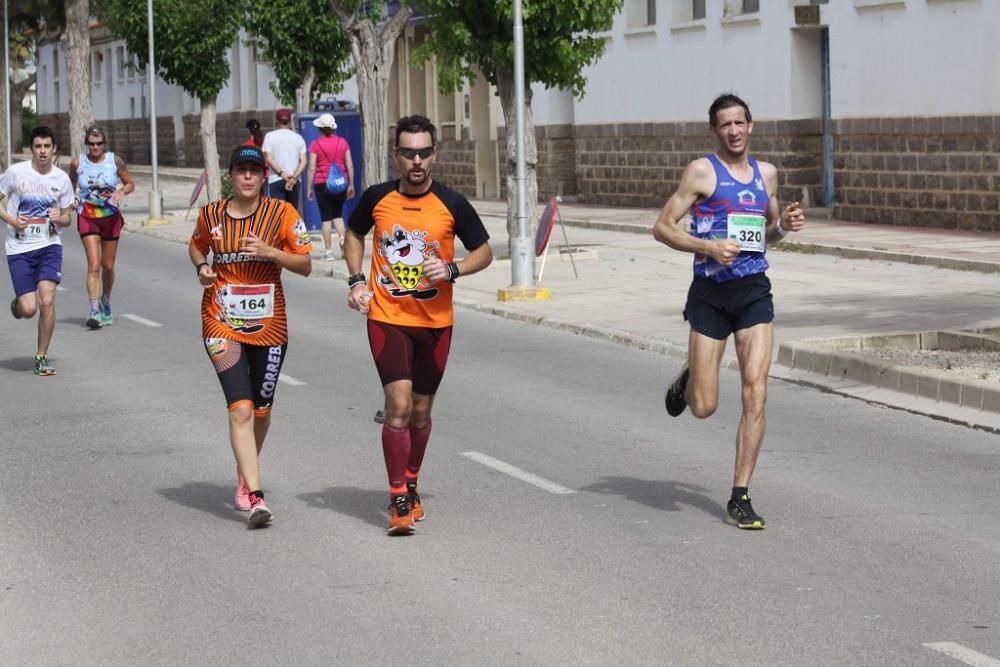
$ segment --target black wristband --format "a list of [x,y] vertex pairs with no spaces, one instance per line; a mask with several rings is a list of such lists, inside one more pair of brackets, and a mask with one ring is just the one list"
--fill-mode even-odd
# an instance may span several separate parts
[[449,273],[449,281],[454,282],[460,275],[460,273],[456,263],[452,262],[447,264],[447,266]]
[[347,280],[349,288],[353,288],[355,285],[365,283],[367,280],[365,274],[362,272],[357,272],[349,276]]
[[200,275],[200,268],[203,266],[210,266],[208,262],[202,262],[197,265],[196,266],[196,273],[199,277]]

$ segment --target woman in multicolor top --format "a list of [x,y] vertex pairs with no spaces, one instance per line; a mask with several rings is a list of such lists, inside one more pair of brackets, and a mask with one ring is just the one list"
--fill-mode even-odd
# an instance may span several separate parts
[[[78,229],[86,254],[88,267],[86,281],[90,310],[86,325],[92,329],[99,329],[112,323],[111,294],[115,276],[114,269],[119,237],[124,224],[120,209],[124,196],[134,191],[134,183],[123,160],[107,149],[106,134],[100,126],[92,125],[85,132],[87,151],[71,161],[69,173],[74,189],[79,188],[79,196],[73,205],[78,211]],[[99,299],[99,281],[103,288]]]

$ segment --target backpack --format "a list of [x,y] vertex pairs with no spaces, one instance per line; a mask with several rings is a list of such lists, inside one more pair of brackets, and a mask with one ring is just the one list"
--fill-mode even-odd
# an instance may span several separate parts
[[325,183],[325,187],[328,194],[336,195],[344,193],[348,188],[348,182],[346,177],[335,162],[331,159],[323,150],[324,156],[329,160],[329,171]]

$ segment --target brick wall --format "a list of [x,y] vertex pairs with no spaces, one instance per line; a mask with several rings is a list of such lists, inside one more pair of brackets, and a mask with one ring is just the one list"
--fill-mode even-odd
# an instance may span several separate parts
[[[678,185],[684,169],[690,161],[715,150],[716,144],[704,122],[650,123],[575,126],[577,183],[580,202],[614,206],[661,207]],[[776,164],[779,176],[779,196],[782,201],[801,200],[805,188],[811,203],[819,202],[822,194],[822,143],[820,120],[756,121],[750,143],[752,156]]]
[[439,140],[437,144],[437,155],[433,168],[433,175],[434,179],[462,193],[468,197],[476,197],[475,141],[463,137],[463,140],[447,139]]
[[[115,120],[98,121],[106,133],[108,141],[108,150],[114,152],[128,164],[151,164],[149,133],[149,122],[145,119],[121,119]],[[178,166],[178,148],[174,140],[174,126],[173,117],[157,117],[157,138],[158,164],[166,166]],[[68,114],[47,114],[39,116],[38,125],[48,125],[55,131],[57,144],[60,148],[60,153],[70,158],[74,157],[68,155],[70,143]]]
[[997,168],[1000,151],[1000,116],[841,119],[834,122],[834,159],[836,202],[834,216],[842,219],[903,225],[1000,231],[1000,173]]

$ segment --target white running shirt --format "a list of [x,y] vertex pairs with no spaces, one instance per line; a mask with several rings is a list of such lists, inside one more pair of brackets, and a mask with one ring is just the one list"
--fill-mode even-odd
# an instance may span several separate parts
[[[0,178],[0,191],[6,198],[6,210],[10,215],[38,219],[49,219],[48,209],[54,207],[62,209],[70,207],[74,197],[73,189],[68,175],[61,169],[53,166],[47,174],[41,174],[35,170],[30,160],[14,164]],[[40,249],[52,245],[61,244],[61,227],[54,225],[55,233],[46,234],[44,238],[24,238],[25,234],[18,234],[13,227],[5,224],[7,232],[5,248],[8,256]]]

